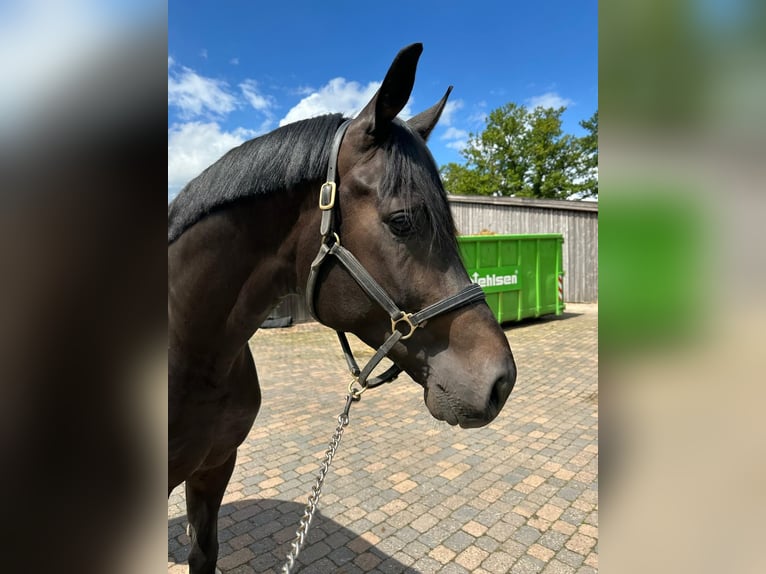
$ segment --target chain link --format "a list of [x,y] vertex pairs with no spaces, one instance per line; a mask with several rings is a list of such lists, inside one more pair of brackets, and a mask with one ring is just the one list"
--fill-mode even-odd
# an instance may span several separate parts
[[349,422],[349,412],[351,403],[359,400],[359,394],[352,391],[346,398],[345,410],[338,417],[338,424],[332,436],[314,484],[309,495],[307,504],[297,530],[285,563],[282,569],[282,574],[290,574],[295,566],[295,562],[303,546],[316,510],[323,484],[331,463],[339,446],[345,428]]

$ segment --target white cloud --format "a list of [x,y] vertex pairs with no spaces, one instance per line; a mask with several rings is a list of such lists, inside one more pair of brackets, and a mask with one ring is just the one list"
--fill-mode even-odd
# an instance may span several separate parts
[[[282,126],[300,120],[330,113],[340,113],[353,118],[372,98],[380,86],[381,82],[370,82],[365,86],[355,81],[350,81],[339,77],[331,80],[324,86],[306,96],[292,108],[288,112],[278,123]],[[404,120],[412,116],[410,99],[400,115]]]
[[269,112],[275,103],[272,97],[259,93],[258,84],[255,80],[247,79],[238,85],[241,90],[243,95],[250,105],[255,109],[262,112]]
[[316,91],[314,88],[307,86],[299,86],[299,87],[287,90],[289,91],[287,92],[294,95],[307,96],[311,94]]
[[477,111],[469,116],[467,121],[472,125],[476,126],[485,124],[489,114],[483,111]]
[[447,102],[440,118],[439,123],[445,126],[452,126],[453,117],[456,111],[464,107],[464,101],[459,99],[457,100]]
[[239,58],[235,57],[233,58],[231,58],[229,62],[232,65],[239,65]]
[[168,201],[186,184],[230,149],[257,135],[255,131],[242,128],[237,128],[231,132],[222,131],[218,123],[214,122],[190,122],[179,124],[174,124],[168,131]]
[[453,149],[459,152],[463,150],[468,144],[467,138],[461,140],[457,140],[446,143],[445,147]]
[[371,82],[364,86],[354,81],[348,81],[341,77],[330,80],[325,86],[305,97],[288,112],[285,117],[280,120],[279,125],[282,126],[296,121],[329,113],[342,113],[348,116],[354,116],[368,103],[380,86],[380,82]]
[[451,126],[445,132],[440,139],[444,140],[455,139],[466,139],[468,136],[468,132]]
[[468,142],[468,137],[469,135],[467,131],[450,126],[440,138],[442,140],[452,140],[445,144],[446,147],[460,151],[465,148]]
[[[168,78],[168,104],[179,108],[181,117],[187,119],[204,115],[219,116],[233,111],[237,106],[237,98],[229,91],[227,82],[202,76],[182,65],[180,71],[174,72],[169,71]],[[169,58],[169,66],[174,63]]]
[[574,103],[571,99],[565,98],[554,92],[546,92],[546,93],[536,96],[531,97],[526,100],[531,108],[541,107],[546,108],[553,108],[568,107]]

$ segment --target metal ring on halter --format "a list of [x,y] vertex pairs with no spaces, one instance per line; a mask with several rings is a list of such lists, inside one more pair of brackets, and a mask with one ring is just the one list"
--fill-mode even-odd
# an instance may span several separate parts
[[[322,236],[322,242],[329,246],[336,245],[341,246],[341,242],[339,236],[336,231]],[[331,237],[333,239],[332,243],[328,241],[328,237]]]
[[328,241],[327,240],[328,236],[332,238],[335,241],[331,244],[341,246],[341,242],[339,236],[336,232],[331,232],[333,233],[323,236],[323,240],[326,244],[331,246],[330,242]]
[[349,384],[348,389],[348,393],[355,399],[359,398],[368,388],[366,385],[359,387],[354,387],[358,382],[358,378],[354,378]]
[[391,319],[391,325],[392,333],[397,330],[397,326],[401,323],[403,323],[409,327],[409,331],[407,333],[403,333],[400,340],[405,340],[410,338],[414,332],[418,325],[415,325],[411,322],[412,314],[408,313],[403,313],[400,317],[396,319]]

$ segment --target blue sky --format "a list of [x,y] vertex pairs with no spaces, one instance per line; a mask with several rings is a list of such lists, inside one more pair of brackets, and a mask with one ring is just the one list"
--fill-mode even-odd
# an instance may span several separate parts
[[482,131],[485,114],[510,101],[525,105],[566,106],[563,130],[578,135],[583,133],[577,122],[590,117],[598,107],[597,8],[596,0],[527,2],[393,0],[383,3],[351,1],[203,2],[171,0],[168,6],[168,193],[171,198],[182,186],[230,148],[288,122],[323,113],[340,112],[353,116],[374,93],[398,50],[414,41],[424,43],[412,96],[402,115],[416,114],[436,102],[450,85],[454,86],[448,108],[428,143],[438,164],[463,161],[459,151],[469,133]]

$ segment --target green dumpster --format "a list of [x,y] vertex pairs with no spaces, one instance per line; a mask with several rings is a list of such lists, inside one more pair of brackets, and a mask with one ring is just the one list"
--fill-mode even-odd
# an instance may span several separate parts
[[513,321],[550,314],[560,315],[564,309],[563,293],[562,234],[526,234],[522,235],[490,235],[460,236],[458,240],[462,258],[471,280],[483,287],[487,302],[499,322]]

